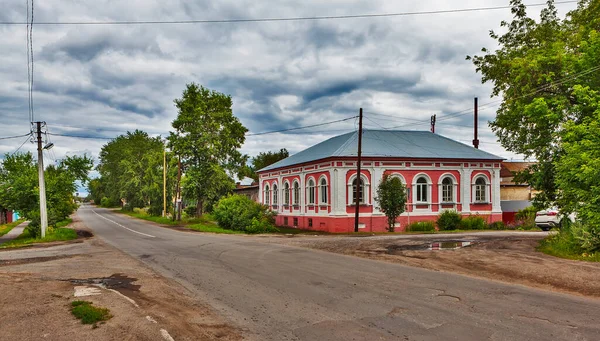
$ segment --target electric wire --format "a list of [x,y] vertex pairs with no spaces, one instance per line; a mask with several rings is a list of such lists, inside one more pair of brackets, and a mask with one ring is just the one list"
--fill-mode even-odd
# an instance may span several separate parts
[[[53,22],[47,21],[40,21],[35,25],[146,25],[169,24],[221,24],[244,23],[269,22],[306,21],[353,19],[395,17],[444,14],[453,13],[475,12],[508,9],[512,9],[514,6],[490,6],[488,7],[480,7],[456,9],[406,12],[365,14],[328,16],[311,16],[278,18],[250,18],[228,19],[203,19],[181,20],[149,20],[135,21],[131,20],[119,21],[57,21]],[[11,21],[1,21],[0,24],[5,25],[25,25],[21,22]],[[566,1],[555,1],[554,4],[557,5],[577,3],[579,1],[573,0]],[[546,6],[548,3],[535,3],[531,4],[526,4],[527,7],[535,7]]]
[[265,135],[269,134],[278,133],[297,130],[316,127],[321,126],[337,123],[354,119],[359,116],[354,116],[347,118],[323,123],[304,126],[291,128],[272,131],[263,132],[257,133],[247,134],[246,137],[255,136]]
[[32,133],[28,134],[26,139],[25,140],[15,151],[11,153],[11,155],[15,155],[26,143],[27,142],[28,142],[32,134],[30,134]]
[[31,135],[31,133],[28,133],[26,134],[14,136],[4,137],[0,137],[0,140],[5,140],[19,138]]

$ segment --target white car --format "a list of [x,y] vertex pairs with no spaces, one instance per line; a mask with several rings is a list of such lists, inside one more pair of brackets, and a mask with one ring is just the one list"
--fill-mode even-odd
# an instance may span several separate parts
[[[560,227],[563,219],[564,218],[556,207],[555,207],[544,210],[536,212],[535,222],[536,226],[540,227],[542,230],[546,231],[556,227]],[[573,222],[575,221],[575,213],[570,213],[566,218]]]

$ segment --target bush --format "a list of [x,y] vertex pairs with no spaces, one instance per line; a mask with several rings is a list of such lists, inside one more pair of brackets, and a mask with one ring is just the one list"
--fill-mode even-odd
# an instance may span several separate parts
[[231,195],[220,200],[214,207],[213,215],[220,227],[227,229],[242,231],[253,233],[269,232],[270,228],[274,228],[274,213],[271,212],[268,207],[255,202],[245,196],[239,195]]
[[600,228],[592,226],[588,224],[583,224],[578,222],[578,223],[573,224],[569,227],[567,226],[563,226],[562,229],[566,231],[572,231],[573,234],[580,246],[584,251],[593,253],[600,251]]
[[537,210],[535,207],[531,206],[524,209],[518,211],[515,217],[516,221],[516,228],[522,230],[527,230],[536,229],[537,227],[535,223],[535,219]]
[[422,221],[418,222],[415,222],[410,224],[406,229],[407,232],[426,232],[435,231],[435,226],[434,222],[430,221]]
[[507,228],[508,227],[504,224],[505,223],[501,221],[497,221],[488,225],[488,229],[493,230],[506,230]]
[[451,230],[456,230],[459,226],[462,219],[459,213],[453,210],[446,210],[438,216],[436,223],[440,231],[444,231]]
[[485,219],[479,216],[468,216],[470,217],[463,218],[461,221],[459,226],[461,230],[482,230],[486,229],[487,225]]
[[184,211],[187,217],[195,217],[196,215],[196,205],[190,205],[185,207]]
[[114,207],[115,205],[115,204],[111,199],[107,197],[103,197],[101,200],[101,207],[109,208],[110,207]]

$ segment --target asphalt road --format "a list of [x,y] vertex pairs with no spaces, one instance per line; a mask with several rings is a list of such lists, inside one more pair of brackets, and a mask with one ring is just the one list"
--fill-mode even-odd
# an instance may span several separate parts
[[162,228],[99,208],[84,206],[77,212],[86,225],[108,243],[141,260],[163,274],[180,282],[244,330],[250,340],[531,340],[600,340],[600,300],[543,291],[525,287],[353,257],[262,242],[255,237],[188,233]]

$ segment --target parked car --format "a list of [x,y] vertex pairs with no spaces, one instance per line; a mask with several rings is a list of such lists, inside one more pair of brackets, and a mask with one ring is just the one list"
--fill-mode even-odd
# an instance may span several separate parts
[[536,212],[535,222],[536,226],[540,227],[542,230],[546,231],[556,227],[560,227],[564,219],[568,219],[572,222],[576,221],[575,220],[575,213],[572,213],[565,217],[559,212],[558,208],[554,207],[548,209]]

